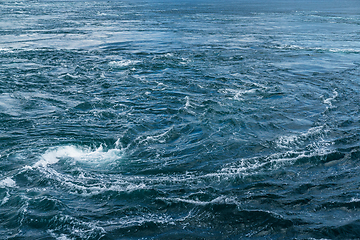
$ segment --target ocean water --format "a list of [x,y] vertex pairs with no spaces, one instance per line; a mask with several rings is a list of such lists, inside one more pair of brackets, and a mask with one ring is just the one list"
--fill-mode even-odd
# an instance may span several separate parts
[[0,7],[0,239],[55,239],[60,240],[97,239],[360,239],[360,4],[359,0],[327,1],[233,0],[229,1],[119,0],[102,1],[2,0]]

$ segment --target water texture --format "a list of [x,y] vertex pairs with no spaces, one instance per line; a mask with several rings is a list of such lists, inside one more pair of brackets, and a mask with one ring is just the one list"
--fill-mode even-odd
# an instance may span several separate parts
[[3,0],[0,4],[0,239],[230,239],[360,239],[360,2],[356,0],[332,1],[264,1],[260,0],[204,1],[145,0],[141,1],[63,1],[35,0],[25,1]]

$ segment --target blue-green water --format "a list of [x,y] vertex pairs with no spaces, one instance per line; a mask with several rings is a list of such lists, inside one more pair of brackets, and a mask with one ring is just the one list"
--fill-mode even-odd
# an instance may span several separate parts
[[332,1],[289,1],[235,0],[222,3],[215,1],[157,1],[59,1],[41,0],[25,1],[3,0],[0,6],[0,239],[303,239],[360,239],[360,2],[356,0]]

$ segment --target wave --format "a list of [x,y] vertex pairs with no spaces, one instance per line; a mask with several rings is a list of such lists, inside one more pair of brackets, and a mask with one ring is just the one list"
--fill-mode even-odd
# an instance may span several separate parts
[[127,60],[110,61],[109,64],[111,67],[120,68],[124,68],[130,66],[132,66],[140,62],[141,61],[131,60],[127,59]]
[[[354,212],[359,209],[358,196],[354,193],[343,200],[338,183],[353,179],[350,165],[357,165],[358,149],[333,149],[333,143],[328,139],[329,127],[324,125],[310,128],[306,131],[278,137],[273,140],[274,153],[238,159],[210,171],[192,171],[172,173],[141,173],[141,163],[131,150],[140,146],[153,146],[158,143],[163,143],[174,130],[173,127],[133,140],[137,143],[124,149],[119,138],[111,148],[104,145],[93,147],[70,144],[61,146],[51,147],[38,155],[35,163],[4,179],[0,183],[1,206],[17,208],[15,220],[22,221],[22,225],[30,227],[57,239],[97,239],[103,237],[114,238],[119,237],[160,237],[156,233],[161,232],[169,238],[175,238],[180,233],[190,237],[197,236],[209,239],[222,237],[221,233],[229,236],[243,238],[255,238],[263,235],[288,237],[295,233],[299,236],[335,236],[326,234],[327,229],[335,234],[337,230],[347,231],[347,225],[338,225],[330,228],[330,222],[314,232],[310,232],[330,213],[326,211],[351,211],[353,221],[357,220]],[[311,215],[313,219],[308,219],[309,208],[316,209]],[[133,168],[138,168],[138,173],[127,174]],[[202,229],[212,229],[207,234],[201,235]],[[108,168],[114,163],[117,167],[115,172]],[[21,192],[19,200],[14,193],[15,190]],[[316,195],[320,193],[322,201],[318,203]],[[344,232],[338,236],[349,236]],[[161,164],[168,164],[165,158]],[[82,202],[83,206],[73,202]],[[194,232],[190,234],[192,228]]]
[[82,147],[71,145],[56,147],[48,150],[43,154],[41,155],[40,160],[33,165],[33,167],[45,167],[48,165],[56,164],[59,160],[64,159],[69,159],[72,163],[78,162],[88,164],[92,164],[96,166],[105,165],[103,164],[108,164],[117,160],[121,159],[123,152],[119,149],[114,148],[114,149],[105,150],[101,144],[99,148],[93,149],[89,147]]
[[0,188],[2,188],[6,187],[11,188],[16,186],[16,182],[10,177],[8,177],[0,181]]
[[271,46],[275,49],[284,50],[306,51],[317,52],[327,52],[334,53],[353,54],[359,54],[360,52],[360,50],[359,50],[355,48],[331,48],[317,47],[313,47],[297,45],[290,44],[288,45],[277,45]]

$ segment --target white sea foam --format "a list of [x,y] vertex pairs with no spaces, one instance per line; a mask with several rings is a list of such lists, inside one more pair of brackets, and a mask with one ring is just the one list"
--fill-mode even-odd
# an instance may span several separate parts
[[14,51],[12,49],[8,48],[4,48],[0,47],[0,52],[6,52],[13,53]]
[[283,46],[274,46],[274,48],[285,49],[294,50],[298,50],[317,51],[324,52],[341,53],[345,53],[347,54],[352,53],[356,53],[354,54],[360,53],[360,50],[353,48],[329,48],[317,47],[313,47],[294,45],[285,45]]
[[288,151],[284,153],[276,153],[263,158],[256,157],[248,159],[242,159],[236,162],[225,165],[220,171],[212,174],[208,174],[205,176],[212,177],[217,177],[221,178],[235,176],[240,176],[242,177],[254,175],[264,171],[271,171],[279,169],[285,166],[293,165],[297,160],[304,158],[309,158],[315,156],[324,156],[331,153],[332,151],[325,148],[321,148],[313,151]]
[[148,144],[153,142],[164,143],[166,142],[169,135],[173,129],[173,127],[169,127],[165,132],[160,133],[156,135],[148,136],[145,137],[145,136],[138,137],[137,140],[138,140],[140,144],[144,144],[142,143]]
[[187,95],[185,98],[186,101],[185,108],[191,107],[190,100],[190,99]]
[[[16,183],[12,178],[8,177],[0,181],[0,188],[11,188],[16,187]],[[0,205],[3,205],[9,201],[10,197],[9,190],[6,191],[6,196],[2,199]]]
[[70,238],[64,234],[56,234],[52,231],[48,231],[52,237],[53,237],[57,240],[72,240],[75,238]]
[[[60,226],[54,229],[48,229],[47,231],[50,235],[58,240],[62,240],[83,239],[89,239],[95,236],[98,236],[97,239],[101,236],[105,234],[106,232],[103,227],[97,226],[96,222],[86,222],[71,216],[67,215],[61,216],[55,216],[49,221],[55,222],[59,222]],[[69,233],[59,233],[59,229],[62,232],[67,232]]]
[[90,148],[80,147],[72,145],[63,146],[52,148],[47,151],[41,156],[41,160],[35,163],[33,167],[44,167],[48,165],[55,164],[62,158],[70,158],[77,162],[91,163],[95,163],[95,164],[112,162],[121,158],[123,152],[119,149],[112,149],[105,151],[102,146],[94,150]]
[[209,204],[231,204],[240,205],[240,203],[234,198],[229,198],[224,196],[220,196],[210,201],[204,201],[196,200],[181,198],[163,198],[161,197],[156,199],[158,199],[170,202],[179,202],[191,204],[201,206],[205,206]]
[[153,186],[153,182],[160,182],[162,181],[156,178],[152,179],[130,176],[125,176],[119,173],[117,176],[113,176],[103,175],[99,173],[97,175],[87,174],[87,172],[82,170],[78,168],[79,171],[83,171],[80,174],[76,176],[58,171],[50,167],[45,168],[39,168],[40,173],[47,179],[51,179],[56,182],[60,184],[70,194],[85,196],[95,196],[103,193],[108,191],[115,192],[123,192],[130,193],[138,190],[147,189],[151,189]]
[[122,228],[127,228],[135,226],[140,226],[149,222],[151,223],[162,224],[174,224],[174,219],[170,216],[163,214],[144,213],[140,216],[124,216],[116,220],[108,221],[107,224],[111,226],[112,225]]
[[125,67],[129,66],[134,65],[139,62],[141,61],[129,60],[119,60],[117,61],[110,61],[109,64],[110,66],[119,67]]
[[275,142],[278,148],[282,148],[284,149],[288,148],[292,149],[295,147],[300,146],[307,140],[319,139],[321,141],[317,141],[318,143],[323,142],[322,138],[327,132],[327,131],[324,126],[317,126],[319,127],[314,127],[307,130],[309,131],[299,134],[295,134],[283,136],[280,136]]
[[16,186],[16,182],[10,177],[8,177],[0,181],[0,188],[9,187],[14,187]]
[[332,101],[333,101],[337,98],[335,97],[338,97],[338,91],[337,93],[336,89],[333,90],[333,95],[330,97],[324,100],[324,103],[330,106],[326,107],[329,108],[333,108]]
[[360,202],[360,199],[355,197],[351,198],[350,202]]
[[193,105],[190,101],[190,99],[187,95],[185,98],[186,102],[184,107],[182,108],[185,109],[189,114],[196,115],[196,113],[190,109],[194,106]]
[[7,201],[8,203],[9,198],[10,200],[10,196],[9,192],[6,192],[6,195],[1,202],[2,203],[0,205],[4,205]]
[[278,49],[293,50],[297,50],[316,51],[325,52],[340,53],[356,53],[354,54],[360,53],[360,50],[353,48],[331,48],[317,47],[313,47],[296,45],[288,44],[289,45],[274,46],[272,47]]
[[243,97],[246,95],[256,94],[257,91],[261,89],[262,88],[252,88],[250,89],[246,89],[248,90],[242,89],[223,89],[219,90],[219,92],[229,96],[231,98],[235,100],[243,100]]

